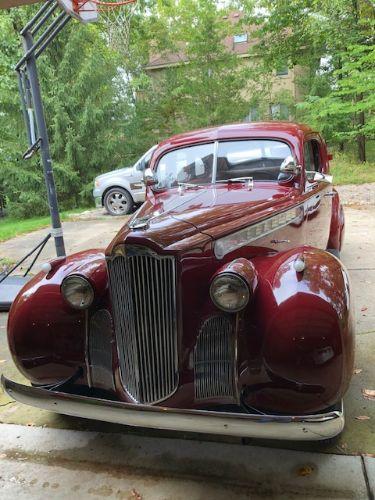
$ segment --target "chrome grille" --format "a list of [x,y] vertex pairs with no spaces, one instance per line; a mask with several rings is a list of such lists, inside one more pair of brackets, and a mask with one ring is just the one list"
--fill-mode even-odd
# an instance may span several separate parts
[[178,383],[176,309],[175,303],[176,289],[175,262],[173,257],[159,255],[146,249],[136,249],[126,248],[127,256],[118,255],[108,260],[110,286],[121,375],[124,387],[138,403],[154,403],[166,398],[174,392]]
[[112,360],[112,336],[113,332],[112,319],[110,313],[104,309],[96,311],[90,319],[89,327],[88,346],[88,359],[90,370],[91,386],[108,390],[114,390],[114,386]]
[[235,341],[231,322],[226,317],[220,316],[215,316],[206,320],[200,330],[194,354],[195,394],[195,399],[227,398],[231,400],[236,400],[236,391],[234,375],[235,365]]

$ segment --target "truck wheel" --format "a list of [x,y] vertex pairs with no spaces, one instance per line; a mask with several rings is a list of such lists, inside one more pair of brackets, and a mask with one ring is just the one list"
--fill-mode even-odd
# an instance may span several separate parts
[[133,200],[130,194],[123,188],[116,187],[108,190],[104,197],[104,206],[107,211],[110,215],[117,216],[129,214],[133,207]]

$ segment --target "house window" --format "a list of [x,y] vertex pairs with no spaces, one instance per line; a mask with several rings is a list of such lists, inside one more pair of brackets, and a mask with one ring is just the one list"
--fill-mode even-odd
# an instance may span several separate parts
[[286,104],[282,103],[278,103],[274,104],[271,104],[270,108],[270,112],[272,119],[287,120],[289,119],[289,108]]
[[287,76],[288,74],[288,67],[286,66],[282,66],[276,69],[276,75],[279,76]]
[[245,117],[244,121],[246,122],[250,122],[257,121],[260,119],[260,115],[259,108],[257,105],[253,105],[250,109],[248,115]]
[[249,34],[246,33],[242,34],[234,35],[233,39],[234,41],[234,43],[240,43],[247,42],[248,40],[248,35]]

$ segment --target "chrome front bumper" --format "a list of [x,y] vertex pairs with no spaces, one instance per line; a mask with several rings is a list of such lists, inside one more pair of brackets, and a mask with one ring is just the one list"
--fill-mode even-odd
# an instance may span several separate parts
[[126,425],[167,430],[194,432],[243,437],[284,440],[321,440],[336,436],[344,429],[344,415],[342,405],[339,410],[317,415],[293,416],[246,414],[231,413],[197,410],[186,410],[154,406],[138,405],[75,395],[22,385],[9,380],[2,376],[1,381],[3,387],[9,396],[22,403],[63,414],[85,418],[99,420]]

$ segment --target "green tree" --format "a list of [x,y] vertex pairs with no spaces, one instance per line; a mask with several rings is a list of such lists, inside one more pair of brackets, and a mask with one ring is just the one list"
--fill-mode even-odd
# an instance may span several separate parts
[[284,62],[291,66],[300,65],[305,68],[305,75],[301,80],[306,98],[299,108],[299,116],[320,127],[328,138],[341,141],[355,138],[358,145],[358,156],[361,161],[365,161],[365,140],[374,137],[373,118],[373,106],[374,80],[371,66],[374,52],[374,5],[366,0],[279,0],[275,3],[271,0],[261,0],[257,2],[250,1],[245,3],[246,21],[258,24],[258,34],[260,41],[255,50],[262,55],[266,67],[273,68]]

